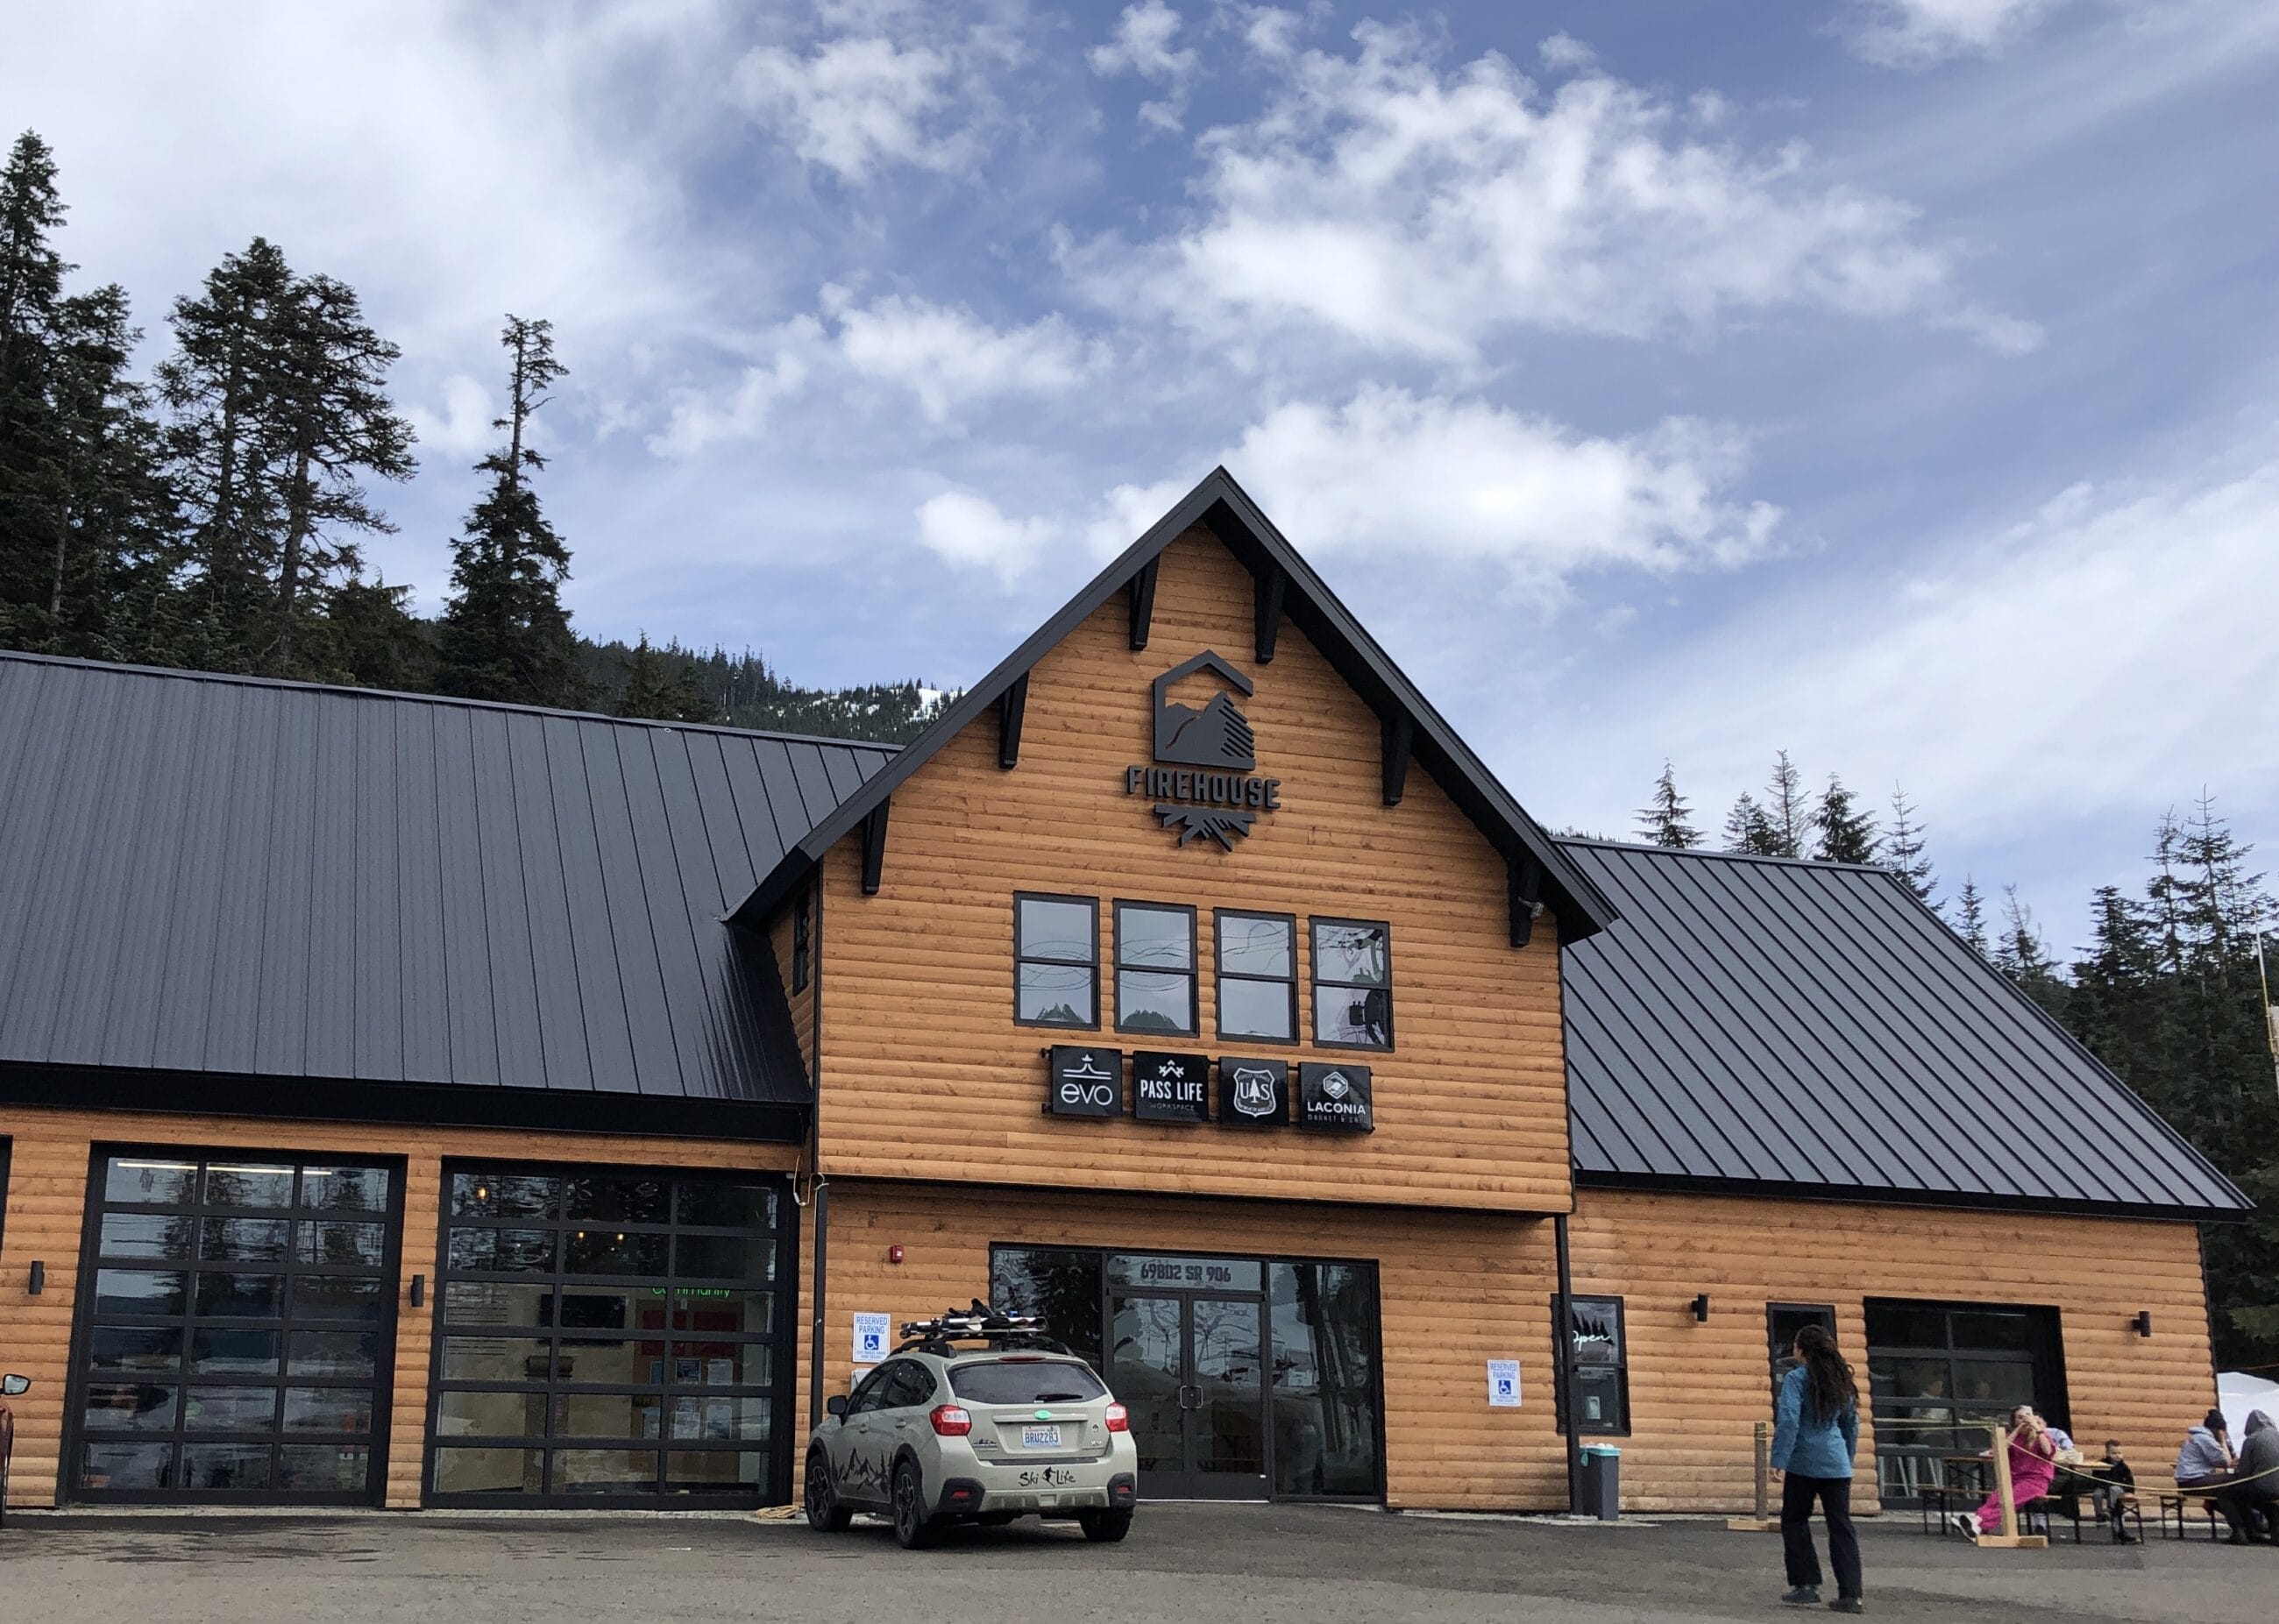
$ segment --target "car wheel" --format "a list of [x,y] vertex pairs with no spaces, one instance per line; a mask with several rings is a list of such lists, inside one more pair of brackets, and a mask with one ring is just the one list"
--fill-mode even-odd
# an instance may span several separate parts
[[925,1507],[922,1476],[915,1462],[904,1461],[897,1469],[892,1487],[892,1507],[894,1533],[899,1544],[905,1549],[921,1549],[933,1543],[938,1528]]
[[1086,1510],[1079,1513],[1078,1521],[1085,1538],[1094,1543],[1116,1543],[1121,1541],[1128,1535],[1134,1513],[1129,1509]]
[[810,1453],[805,1474],[805,1513],[810,1528],[818,1532],[841,1532],[850,1525],[852,1511],[839,1503],[831,1482],[827,1460],[824,1452],[819,1449]]

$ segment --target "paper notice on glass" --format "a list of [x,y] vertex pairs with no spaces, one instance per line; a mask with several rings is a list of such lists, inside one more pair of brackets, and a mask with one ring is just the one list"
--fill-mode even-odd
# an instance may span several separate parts
[[1491,1407],[1522,1407],[1522,1390],[1520,1361],[1507,1360],[1492,1360],[1487,1361],[1488,1398]]

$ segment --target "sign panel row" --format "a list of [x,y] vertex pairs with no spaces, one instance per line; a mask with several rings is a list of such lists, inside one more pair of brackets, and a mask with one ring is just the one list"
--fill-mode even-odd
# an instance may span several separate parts
[[[1132,1055],[1130,1114],[1140,1121],[1185,1123],[1217,1122],[1250,1126],[1294,1125],[1320,1130],[1373,1131],[1371,1078],[1369,1067],[1346,1063],[1301,1062],[1293,1087],[1289,1062],[1278,1060],[1224,1057],[1216,1060],[1187,1053],[1140,1051]],[[1050,1115],[1103,1118],[1125,1114],[1124,1051],[1089,1046],[1062,1046],[1052,1048],[1045,1110]]]

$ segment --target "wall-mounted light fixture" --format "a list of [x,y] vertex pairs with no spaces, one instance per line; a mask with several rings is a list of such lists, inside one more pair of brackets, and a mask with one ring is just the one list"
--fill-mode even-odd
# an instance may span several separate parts
[[2149,1311],[2140,1311],[2135,1317],[2132,1322],[2133,1329],[2140,1337],[2148,1338],[2152,1335],[2152,1317]]
[[1710,1298],[1707,1293],[1700,1293],[1694,1298],[1692,1304],[1692,1314],[1697,1322],[1706,1322],[1709,1317],[1710,1308]]
[[410,1288],[409,1301],[413,1307],[424,1306],[426,1291],[425,1274],[415,1274],[411,1278]]
[[28,1268],[27,1295],[42,1295],[45,1281],[45,1266],[43,1260],[33,1260]]

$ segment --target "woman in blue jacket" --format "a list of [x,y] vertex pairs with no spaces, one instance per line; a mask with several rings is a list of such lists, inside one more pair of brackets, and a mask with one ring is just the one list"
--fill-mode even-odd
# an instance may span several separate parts
[[1810,1324],[1798,1334],[1792,1350],[1797,1363],[1784,1377],[1778,1392],[1769,1465],[1784,1475],[1781,1523],[1788,1590],[1782,1600],[1796,1606],[1819,1604],[1822,1572],[1812,1538],[1809,1517],[1817,1500],[1828,1524],[1830,1553],[1839,1595],[1830,1605],[1841,1613],[1863,1612],[1861,1557],[1849,1504],[1858,1434],[1858,1394],[1852,1367],[1839,1355],[1830,1331]]

